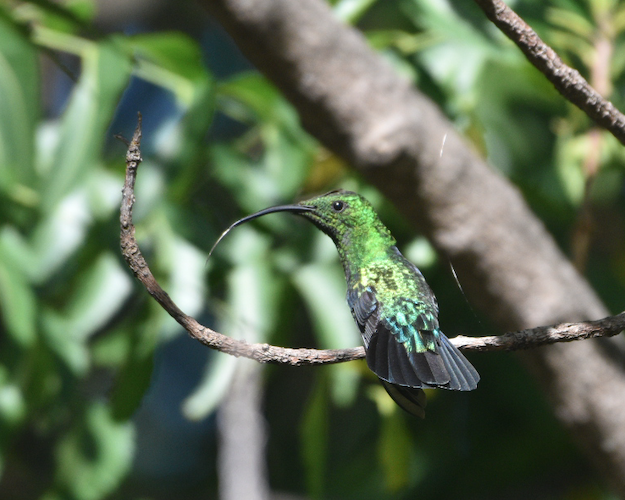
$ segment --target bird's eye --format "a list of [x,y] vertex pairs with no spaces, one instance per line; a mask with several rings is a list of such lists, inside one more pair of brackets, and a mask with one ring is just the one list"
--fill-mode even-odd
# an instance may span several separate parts
[[332,209],[336,212],[342,212],[345,208],[346,204],[342,201],[334,201],[332,205]]

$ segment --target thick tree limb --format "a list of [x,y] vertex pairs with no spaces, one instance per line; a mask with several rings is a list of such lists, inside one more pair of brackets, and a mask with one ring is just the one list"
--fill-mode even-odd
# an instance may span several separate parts
[[[469,297],[504,331],[567,321],[580,321],[607,316],[608,312],[586,281],[576,272],[540,222],[528,208],[517,189],[473,153],[434,104],[393,71],[383,59],[372,52],[361,34],[337,21],[326,3],[319,0],[201,0],[233,37],[246,56],[277,85],[298,110],[304,127],[325,145],[355,167],[397,205],[399,210],[450,258]],[[622,365],[622,343],[612,339],[598,339],[593,341],[554,345],[529,351],[524,356],[550,399],[556,415],[567,426],[617,492],[625,498],[625,378]],[[444,155],[440,155],[442,140],[446,137]]]
[[[231,338],[202,325],[193,318],[181,311],[155,279],[140,251],[135,236],[135,230],[132,220],[132,209],[135,202],[134,189],[138,168],[141,161],[140,143],[141,137],[141,114],[139,117],[138,124],[128,148],[126,159],[126,178],[123,190],[120,214],[122,255],[137,278],[146,288],[149,294],[194,338],[209,347],[231,355],[249,358],[262,363],[272,363],[296,366],[330,364],[365,358],[364,347],[332,350],[282,348],[264,343],[249,343]],[[508,333],[499,336],[473,337],[459,336],[450,340],[459,349],[470,351],[509,351],[533,348],[559,342],[568,342],[606,336],[613,336],[625,329],[625,312],[618,315],[605,318],[600,320],[541,327]]]
[[563,96],[582,110],[599,125],[613,134],[621,143],[625,144],[625,116],[609,101],[605,99],[582,77],[578,71],[566,65],[552,48],[543,42],[530,26],[501,0],[475,0],[492,22],[521,49],[531,63],[549,79],[555,87]]

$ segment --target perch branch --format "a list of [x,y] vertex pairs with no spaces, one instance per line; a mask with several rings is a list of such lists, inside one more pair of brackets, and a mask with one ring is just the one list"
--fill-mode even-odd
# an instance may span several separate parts
[[[156,281],[139,249],[135,236],[135,230],[132,220],[132,209],[135,201],[134,188],[139,164],[142,160],[140,151],[141,131],[141,115],[139,114],[137,127],[129,144],[126,156],[126,174],[120,213],[121,236],[120,241],[123,256],[137,279],[143,284],[150,295],[195,339],[209,347],[231,355],[249,358],[262,363],[272,363],[296,366],[339,363],[364,358],[365,352],[363,347],[331,350],[323,350],[303,348],[284,348],[262,343],[249,343],[231,338],[202,325],[193,318],[183,313]],[[507,333],[499,336],[473,337],[459,336],[450,340],[459,349],[470,351],[486,351],[527,349],[558,342],[567,342],[598,337],[616,335],[625,328],[625,312],[618,315],[594,321],[546,326]]]
[[578,71],[565,64],[555,51],[542,40],[531,27],[501,0],[475,0],[486,15],[504,34],[518,46],[532,64],[547,77],[547,78],[564,97],[583,111],[599,125],[614,135],[625,146],[625,116],[609,101],[605,99],[582,77]]

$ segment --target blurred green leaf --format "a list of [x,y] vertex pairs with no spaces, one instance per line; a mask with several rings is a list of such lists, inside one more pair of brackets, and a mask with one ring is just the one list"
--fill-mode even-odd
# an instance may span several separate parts
[[67,491],[75,500],[97,500],[108,496],[116,487],[131,467],[134,448],[134,431],[131,422],[118,423],[112,417],[107,407],[100,403],[93,403],[87,408],[84,422],[80,420],[78,426],[70,431],[60,442],[56,454],[58,465],[56,480],[56,487],[60,492]]
[[252,342],[264,342],[274,327],[278,318],[278,303],[277,298],[282,284],[273,273],[268,261],[259,260],[235,266],[228,275],[227,307],[231,314],[223,315],[220,319],[220,329],[230,336]]
[[282,199],[291,198],[301,185],[307,174],[313,151],[313,144],[310,140],[302,141],[298,134],[287,132],[283,126],[278,127],[268,123],[260,129],[266,150],[263,160],[264,167],[270,184],[277,188],[277,196]]
[[507,54],[495,50],[496,46],[470,24],[456,13],[447,1],[431,0],[413,0],[402,3],[403,8],[416,25],[424,29],[429,37],[439,43],[425,44],[417,56],[441,86],[447,90],[451,99],[457,102],[456,106],[460,108],[470,104],[477,89],[475,83],[482,69],[489,59],[500,59]]
[[15,9],[16,17],[24,21],[44,26],[56,32],[67,33],[74,33],[82,30],[89,29],[88,22],[93,18],[96,13],[96,6],[94,0],[67,0],[60,4],[51,0],[31,0],[27,2],[21,2]]
[[123,183],[122,176],[99,168],[90,175],[85,187],[86,195],[89,211],[95,220],[106,220],[119,210],[120,199],[119,190],[120,183]]
[[73,295],[63,313],[72,335],[77,338],[83,339],[91,335],[104,326],[121,307],[131,291],[131,283],[127,273],[121,266],[120,259],[105,251],[80,278],[73,288]]
[[377,0],[339,0],[334,4],[333,9],[336,16],[345,22],[352,24],[358,21]]
[[436,251],[428,240],[423,237],[418,237],[414,239],[401,249],[402,252],[405,257],[416,265],[421,269],[427,268],[433,266],[436,262],[438,257]]
[[0,115],[2,119],[0,123],[0,193],[26,206],[33,206],[38,200],[37,194],[34,190],[35,186],[34,157],[34,135],[36,122],[39,117],[40,97],[39,87],[37,53],[22,31],[0,10]]
[[272,185],[269,179],[262,170],[250,164],[246,157],[230,145],[218,144],[212,146],[210,152],[212,162],[215,166],[215,174],[221,184],[228,188],[244,213],[251,213],[273,203],[267,199],[277,199],[278,195],[276,187]]
[[245,116],[264,122],[280,123],[284,125],[291,125],[299,130],[299,118],[294,110],[280,94],[275,87],[268,82],[265,78],[255,72],[248,72],[236,76],[218,85],[218,93],[222,106],[226,106],[226,110],[239,108],[230,108],[226,105],[232,98],[246,107],[248,114],[233,117],[246,121]]
[[227,393],[228,388],[231,386],[232,379],[236,371],[237,361],[236,357],[217,352],[209,353],[209,358],[207,362],[204,376],[202,380],[195,389],[192,394],[187,397],[183,403],[182,410],[186,417],[192,420],[200,420],[206,417],[215,410]]
[[[218,145],[211,149],[218,177],[228,184],[239,188],[232,190],[234,195],[241,199],[241,207],[249,206],[250,211],[292,198],[307,176],[309,167],[316,150],[316,145],[302,129],[299,123],[299,119],[292,106],[263,78],[256,74],[249,73],[232,79],[218,86],[218,100],[220,109],[238,120],[252,124],[259,121],[259,125],[238,141],[238,147]],[[228,161],[235,162],[238,168],[230,168]]]
[[34,257],[34,265],[31,271],[34,283],[42,283],[49,279],[51,275],[59,270],[84,241],[89,227],[92,222],[87,194],[84,190],[77,190],[64,198],[51,210],[41,218],[31,234],[32,253]]
[[116,258],[105,251],[80,278],[67,305],[62,312],[46,308],[43,312],[45,333],[50,347],[77,373],[84,373],[91,361],[87,347],[88,338],[99,329],[103,327],[121,307],[131,290],[130,279]]
[[[27,415],[27,411],[26,402],[20,388],[14,383],[8,380],[8,374],[5,368],[0,365],[0,419],[3,429],[0,433],[0,442],[6,437],[2,435],[10,429],[22,422]],[[1,467],[0,469],[0,477],[1,475]]]
[[[154,365],[154,349],[142,353],[140,349],[134,349],[127,358],[126,362],[120,368],[111,398],[111,409],[112,417],[117,421],[122,421],[130,419],[139,406],[150,384]],[[152,344],[156,348],[156,341]]]
[[546,13],[546,20],[556,26],[563,28],[568,31],[574,33],[578,38],[582,38],[590,41],[595,31],[595,28],[591,22],[591,21],[579,13],[568,9],[553,7],[555,8],[549,8]]
[[294,273],[293,282],[298,291],[305,301],[320,339],[320,346],[324,348],[337,349],[352,347],[361,343],[357,328],[351,315],[345,299],[345,279],[339,266],[331,264],[316,263],[303,266]]
[[402,490],[409,484],[410,480],[411,447],[412,439],[408,431],[404,417],[398,409],[385,416],[382,420],[381,433],[379,439],[378,451],[385,479],[386,486],[390,491],[395,492]]
[[583,135],[583,136],[563,138],[558,151],[557,171],[562,185],[570,203],[576,206],[581,203],[584,195],[585,180],[583,170],[583,165],[590,145],[589,136]]
[[[299,293],[305,302],[318,337],[321,348],[338,349],[353,347],[361,344],[361,340],[345,300],[345,280],[341,269],[335,262],[329,263],[321,262],[300,267],[293,275],[293,282]],[[328,368],[332,376],[331,386],[333,398],[336,403],[343,406],[351,403],[355,398],[359,382],[359,374],[355,363],[342,363]]]
[[0,229],[0,253],[6,261],[11,263],[15,270],[27,277],[29,281],[36,282],[37,260],[36,256],[30,245],[16,227],[10,225],[6,225]]
[[[202,54],[196,41],[181,32],[161,32],[135,35],[127,39],[127,43],[136,51],[138,56],[151,62],[161,70],[166,70],[188,80],[202,79],[206,78],[207,74],[202,61]],[[164,80],[158,79],[158,83],[162,85]]]
[[42,184],[43,208],[44,212],[52,210],[96,167],[107,128],[121,94],[129,79],[131,67],[129,58],[114,40],[106,40],[98,43],[83,41],[81,50],[82,70],[79,81],[72,93],[70,101],[62,119],[62,124],[56,150],[53,155],[49,164],[44,167]]
[[59,313],[51,308],[43,308],[41,312],[41,316],[43,327],[43,331],[47,344],[74,373],[74,374],[83,376],[86,374],[90,361],[89,353],[84,338],[76,337],[68,327],[68,321]]
[[316,384],[309,398],[301,424],[302,457],[306,470],[306,484],[309,495],[313,498],[320,499],[325,497],[326,487],[327,463],[329,422],[327,396],[327,383],[322,373],[316,377]]
[[20,270],[19,266],[14,263],[0,246],[0,310],[2,314],[2,319],[6,326],[9,333],[15,341],[23,347],[31,346],[36,340],[37,301],[26,277]]
[[150,384],[153,372],[155,351],[162,339],[158,334],[162,332],[163,319],[162,308],[156,303],[151,301],[147,309],[142,311],[140,321],[131,323],[130,327],[124,327],[100,339],[93,352],[94,363],[99,363],[115,367],[118,370],[110,397],[111,414],[115,420],[122,421],[130,418],[138,408]]

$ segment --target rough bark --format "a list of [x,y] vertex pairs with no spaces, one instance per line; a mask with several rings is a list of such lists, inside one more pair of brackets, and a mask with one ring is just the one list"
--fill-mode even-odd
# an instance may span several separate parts
[[[460,137],[436,106],[398,75],[368,47],[360,33],[339,23],[322,0],[204,0],[204,5],[216,16],[251,61],[284,92],[298,110],[304,127],[329,148],[349,162],[380,190],[451,259],[469,296],[504,330],[568,321],[595,319],[608,313],[586,280],[577,274],[538,219],[532,214],[517,189],[482,161]],[[607,354],[617,349],[616,343],[604,339],[572,344],[560,344],[529,351],[525,356],[551,400],[557,417],[569,428],[621,496],[625,496],[625,378],[620,356]]]

